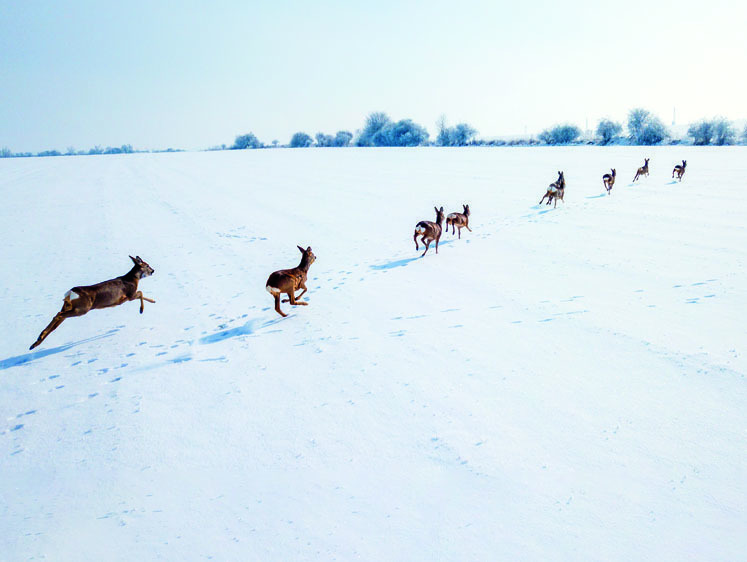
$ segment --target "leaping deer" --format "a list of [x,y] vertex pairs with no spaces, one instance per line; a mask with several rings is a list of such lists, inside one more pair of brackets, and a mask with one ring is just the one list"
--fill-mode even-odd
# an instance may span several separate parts
[[673,168],[672,178],[674,178],[676,174],[678,180],[681,181],[683,175],[684,175],[686,167],[686,160],[682,160],[682,165],[675,165],[674,170]]
[[416,251],[419,249],[417,238],[421,235],[421,241],[425,246],[425,250],[421,257],[423,257],[428,251],[430,243],[435,240],[435,249],[438,254],[438,245],[442,232],[442,224],[444,220],[444,211],[443,206],[439,209],[435,207],[436,215],[436,222],[426,221],[420,221],[415,227],[413,239],[415,241]]
[[471,233],[472,231],[468,224],[470,213],[469,204],[463,206],[463,213],[454,212],[449,214],[446,218],[446,233],[450,225],[452,228],[452,235],[455,233],[454,230],[457,226],[459,239],[461,238],[461,228],[467,228]]
[[[310,246],[305,250],[300,246],[296,246],[302,254],[301,263],[295,268],[275,271],[269,277],[266,283],[266,290],[274,297],[275,307],[275,311],[284,317],[288,316],[280,309],[280,295],[284,293],[288,295],[289,299],[283,299],[283,302],[288,302],[294,306],[302,305],[307,307],[307,302],[296,301],[307,292],[307,288],[305,284],[309,268],[316,258]],[[298,295],[294,294],[299,288],[304,290]]]
[[29,349],[32,350],[43,342],[48,335],[58,327],[67,318],[81,316],[93,309],[113,307],[129,301],[139,299],[141,303],[140,308],[140,314],[144,312],[144,301],[155,303],[152,299],[143,296],[142,292],[138,290],[139,280],[153,274],[154,270],[138,256],[134,257],[129,256],[134,264],[133,268],[125,275],[90,286],[82,286],[74,287],[65,294],[62,308],[43,331]]
[[545,195],[543,196],[538,204],[541,204],[547,196],[548,199],[546,204],[549,205],[555,198],[555,203],[554,207],[556,207],[558,198],[564,202],[564,195],[565,183],[564,174],[562,171],[558,171],[559,176],[557,180],[549,185]]
[[645,161],[643,166],[638,168],[638,169],[633,180],[634,183],[639,177],[644,175],[649,176],[649,158],[645,158]]
[[613,186],[615,182],[616,176],[616,170],[611,168],[611,174],[603,174],[603,182],[608,194],[609,195]]

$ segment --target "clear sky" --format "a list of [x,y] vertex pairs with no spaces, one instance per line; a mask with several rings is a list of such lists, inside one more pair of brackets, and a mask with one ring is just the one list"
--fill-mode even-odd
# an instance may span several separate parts
[[556,123],[569,122],[593,128],[602,116],[624,121],[629,108],[640,106],[653,111],[669,126],[674,107],[678,124],[718,115],[737,120],[747,118],[747,3],[731,0],[661,2],[633,0],[625,2],[581,1],[367,1],[138,1],[129,2],[0,0],[0,147],[24,151],[130,144],[139,149],[174,147],[192,149],[232,143],[236,135],[253,131],[262,141],[287,143],[293,132],[317,133],[359,129],[369,111],[384,111],[394,119],[410,118],[435,132],[435,122],[442,113],[450,123],[469,122],[485,137],[537,132]]

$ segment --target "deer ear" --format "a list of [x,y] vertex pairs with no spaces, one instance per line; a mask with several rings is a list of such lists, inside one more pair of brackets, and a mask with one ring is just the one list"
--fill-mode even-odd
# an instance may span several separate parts
[[300,252],[304,253],[305,250],[300,246],[297,245],[297,249],[298,248]]
[[307,252],[311,253],[312,251],[311,247],[309,246],[308,245],[306,252]]
[[437,212],[439,212],[438,208],[434,206],[434,210]]
[[443,205],[440,209],[440,213],[441,211],[443,214],[444,210]]
[[129,256],[132,261],[133,261],[133,263],[137,265],[138,262],[137,261],[135,257],[134,259],[131,255]]

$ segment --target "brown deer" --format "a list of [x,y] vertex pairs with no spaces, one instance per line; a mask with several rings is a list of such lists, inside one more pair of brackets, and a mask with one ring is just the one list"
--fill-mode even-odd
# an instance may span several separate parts
[[467,228],[471,233],[472,231],[468,224],[470,213],[469,204],[463,206],[463,213],[454,212],[449,214],[446,218],[446,233],[450,225],[452,228],[452,235],[455,233],[454,230],[457,226],[459,239],[461,238],[461,228]]
[[555,203],[554,207],[556,207],[558,198],[564,202],[564,195],[565,183],[564,174],[562,171],[558,171],[559,176],[557,180],[549,185],[545,194],[538,204],[542,204],[543,200],[547,197],[548,199],[546,204],[549,205],[555,198]]
[[144,301],[155,303],[152,299],[143,296],[142,292],[138,290],[139,280],[153,274],[154,270],[138,256],[134,257],[129,256],[134,264],[133,268],[125,275],[90,286],[82,286],[74,287],[65,294],[62,308],[43,331],[29,349],[32,350],[43,342],[46,337],[53,331],[67,318],[81,316],[93,309],[113,307],[132,300],[140,299],[140,314],[144,312]]
[[421,241],[425,246],[425,250],[422,255],[421,258],[427,253],[430,243],[435,240],[435,249],[438,254],[438,246],[442,231],[442,224],[444,220],[444,211],[443,206],[439,209],[435,207],[436,215],[436,222],[426,221],[420,221],[415,227],[413,239],[416,245],[416,250],[419,250],[417,237],[421,235]]
[[644,175],[649,176],[649,158],[645,158],[645,161],[643,166],[638,168],[638,169],[633,180],[633,182],[634,182],[640,177]]
[[672,178],[674,178],[676,174],[678,180],[681,181],[683,175],[684,175],[686,167],[686,160],[682,160],[682,165],[675,165],[674,170],[673,168]]
[[613,186],[615,182],[616,176],[616,170],[611,168],[611,174],[603,174],[603,182],[608,194],[609,195]]
[[[289,299],[283,299],[283,302],[288,302],[294,306],[308,306],[307,302],[296,301],[307,292],[307,288],[305,284],[310,266],[315,261],[316,257],[313,253],[310,245],[305,251],[302,247],[296,246],[302,254],[301,263],[295,268],[276,271],[271,274],[266,283],[266,290],[274,297],[275,307],[275,311],[284,317],[288,316],[280,310],[280,295],[284,293],[288,295]],[[298,296],[294,293],[299,289],[304,289]]]

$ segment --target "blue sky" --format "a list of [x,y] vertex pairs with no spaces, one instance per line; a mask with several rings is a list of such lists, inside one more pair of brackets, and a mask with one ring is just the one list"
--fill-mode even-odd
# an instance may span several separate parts
[[201,2],[0,1],[0,144],[17,152],[129,144],[141,149],[173,147],[195,149],[232,142],[236,135],[252,131],[266,144],[277,138],[283,144],[298,130],[311,134],[359,129],[369,111],[385,111],[394,119],[411,118],[434,133],[436,120],[444,113],[450,123],[467,121],[484,137],[531,133],[563,121],[593,128],[602,116],[624,121],[628,109],[642,105],[670,124],[675,106],[678,124],[720,114],[734,120],[747,118],[747,40],[743,29],[747,16],[745,3],[716,0],[708,2],[491,2],[487,1],[269,2],[223,1]]

